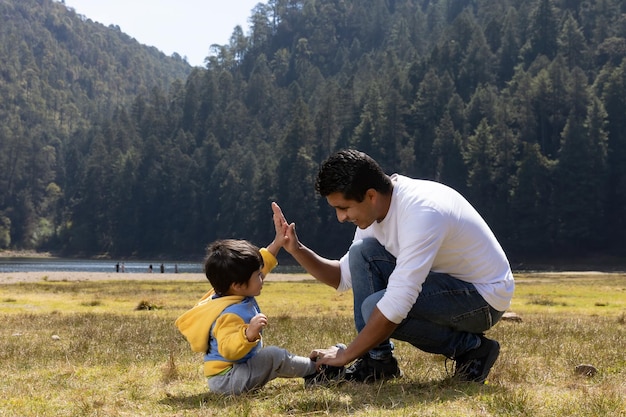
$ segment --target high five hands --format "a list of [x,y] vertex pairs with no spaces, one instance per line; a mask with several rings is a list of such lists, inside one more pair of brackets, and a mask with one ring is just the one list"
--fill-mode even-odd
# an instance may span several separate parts
[[276,202],[272,202],[271,206],[273,213],[273,218],[277,234],[280,230],[284,236],[283,245],[286,251],[291,253],[298,247],[299,243],[296,233],[295,228],[295,223],[289,224],[286,219],[281,209]]

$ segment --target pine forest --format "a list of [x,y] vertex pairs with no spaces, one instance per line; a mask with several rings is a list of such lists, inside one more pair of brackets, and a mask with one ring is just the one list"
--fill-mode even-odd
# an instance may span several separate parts
[[205,67],[192,67],[179,55],[167,56],[130,38],[114,26],[104,27],[54,0],[0,0],[0,248],[50,251],[65,256],[168,257],[193,258],[201,256],[207,244],[217,238],[244,238],[263,246],[273,238],[270,202],[277,201],[305,244],[326,256],[339,256],[348,248],[355,226],[338,223],[334,211],[313,190],[319,164],[337,149],[355,148],[370,154],[387,172],[444,182],[463,193],[489,223],[514,265],[541,259],[575,259],[600,256],[625,257],[626,228],[626,1],[607,0],[270,0],[252,9],[248,28],[234,27],[228,45],[208,45]]

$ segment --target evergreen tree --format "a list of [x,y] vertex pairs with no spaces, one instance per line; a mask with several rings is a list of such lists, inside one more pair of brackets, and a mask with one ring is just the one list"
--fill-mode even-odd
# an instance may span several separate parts
[[560,134],[564,127],[567,113],[571,109],[569,100],[568,82],[570,74],[564,64],[563,58],[559,57],[539,72],[533,81],[533,99],[534,117],[537,122],[535,136],[544,154],[550,158],[556,159],[560,145],[561,138]]
[[303,231],[303,235],[308,236],[313,240],[317,235],[317,228],[319,220],[314,202],[318,199],[313,188],[315,174],[318,167],[313,158],[314,128],[310,120],[309,109],[301,98],[296,101],[291,122],[282,141],[278,154],[279,161],[276,174],[278,179],[276,193],[279,205],[289,217],[289,221],[294,221],[298,225],[298,229]]
[[340,133],[339,115],[341,108],[338,98],[339,88],[335,83],[328,82],[325,86],[324,91],[317,114],[315,118],[316,135],[318,139],[317,144],[318,155],[315,160],[319,164],[335,151]]
[[466,194],[467,180],[467,171],[463,158],[462,139],[461,135],[454,127],[449,112],[446,112],[435,132],[435,140],[433,144],[433,149],[432,156],[435,166],[435,174],[434,179],[450,186],[463,194]]
[[479,124],[474,133],[468,138],[466,150],[464,155],[468,172],[467,182],[469,199],[472,203],[489,223],[495,221],[494,208],[497,203],[496,198],[494,179],[494,170],[496,162],[496,154],[495,142],[493,134],[493,127],[491,127],[485,118]]
[[537,143],[536,131],[538,122],[535,116],[533,103],[532,86],[532,79],[529,73],[523,70],[520,64],[516,69],[516,73],[506,89],[502,92],[507,104],[507,123],[512,130],[516,132],[522,142]]
[[368,154],[377,160],[380,160],[381,165],[385,167],[389,165],[384,162],[388,159],[387,150],[384,142],[386,126],[386,118],[384,105],[378,83],[373,83],[368,90],[363,100],[364,101],[360,115],[360,123],[356,126],[351,144],[354,147]]
[[623,213],[626,206],[626,164],[623,163],[626,159],[626,115],[624,111],[626,107],[626,60],[623,60],[621,65],[614,69],[608,67],[608,75],[605,82],[598,85],[601,94],[603,105],[607,113],[608,153],[608,194],[606,208],[607,222],[612,230],[604,238],[613,243],[613,247],[619,248],[623,241],[623,236],[626,236],[626,218]]
[[536,6],[533,12],[530,24],[528,44],[524,48],[523,52],[527,64],[532,63],[538,56],[542,55],[552,60],[557,54],[558,22],[553,2],[553,0],[537,0]]
[[606,186],[606,136],[603,128],[604,110],[598,100],[593,100],[590,105],[587,117],[581,120],[572,112],[563,133],[563,144],[556,170],[557,185],[556,190],[556,201],[558,201],[559,223],[558,236],[559,244],[569,251],[588,251],[600,248],[604,243],[604,239],[599,239],[600,233],[604,226],[604,209]]
[[503,88],[506,84],[506,82],[512,79],[515,69],[519,62],[519,37],[515,23],[516,18],[516,14],[515,10],[511,8],[508,12],[505,19],[502,30],[502,39],[500,43],[500,47],[496,53],[497,66],[496,73],[496,78],[498,87]]
[[465,115],[466,129],[472,133],[484,119],[491,124],[494,124],[497,116],[498,103],[498,92],[494,86],[488,85],[481,85],[476,89],[469,102],[465,111],[466,117]]
[[511,205],[512,216],[515,220],[515,226],[512,230],[512,237],[509,244],[512,250],[519,255],[548,256],[556,254],[554,246],[555,222],[555,211],[553,194],[554,184],[552,180],[553,162],[541,154],[539,145],[535,143],[524,143],[522,147],[520,164],[517,173],[517,185],[513,190]]
[[448,98],[446,92],[443,88],[443,84],[439,77],[432,70],[428,72],[419,86],[417,96],[411,106],[411,110],[413,129],[413,139],[415,147],[416,175],[422,177],[428,177],[433,171],[430,157],[432,152],[432,144],[434,140],[434,131],[444,113]]
[[517,183],[517,173],[520,149],[519,139],[515,133],[507,124],[508,116],[506,106],[502,100],[497,106],[495,123],[493,131],[495,150],[495,161],[493,178],[494,186],[494,219],[492,227],[499,239],[508,243],[514,234],[514,229],[516,225],[511,208],[511,200],[513,192]]
[[490,49],[482,32],[473,18],[466,11],[458,20],[464,20],[465,27],[462,32],[457,35],[462,45],[462,59],[459,67],[458,76],[455,81],[456,91],[463,97],[470,97],[473,91],[481,84],[490,84],[494,82],[495,76],[494,56]]
[[572,69],[576,66],[582,67],[586,67],[585,63],[588,59],[588,53],[586,48],[587,42],[581,29],[577,22],[572,15],[568,13],[561,32],[558,39],[558,45],[560,54],[564,57],[569,68]]
[[387,158],[384,162],[391,168],[406,175],[413,175],[414,169],[415,156],[413,152],[414,147],[414,143],[407,130],[405,122],[408,116],[408,110],[406,100],[401,96],[400,89],[394,88],[390,88],[385,95],[384,113],[386,118],[386,126],[383,132],[383,143],[387,148]]

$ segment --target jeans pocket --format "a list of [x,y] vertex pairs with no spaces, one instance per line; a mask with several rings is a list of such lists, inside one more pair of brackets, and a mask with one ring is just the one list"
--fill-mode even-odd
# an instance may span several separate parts
[[459,331],[463,331],[473,333],[483,333],[493,326],[489,304],[477,309],[463,313],[452,318],[452,323],[455,329]]

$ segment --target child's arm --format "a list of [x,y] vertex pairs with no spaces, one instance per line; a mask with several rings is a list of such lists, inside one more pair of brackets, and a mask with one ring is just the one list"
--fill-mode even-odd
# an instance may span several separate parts
[[259,324],[253,326],[252,323],[246,324],[238,315],[228,313],[219,317],[216,321],[213,330],[213,335],[217,343],[219,352],[226,360],[239,360],[247,354],[258,344],[261,338]]

